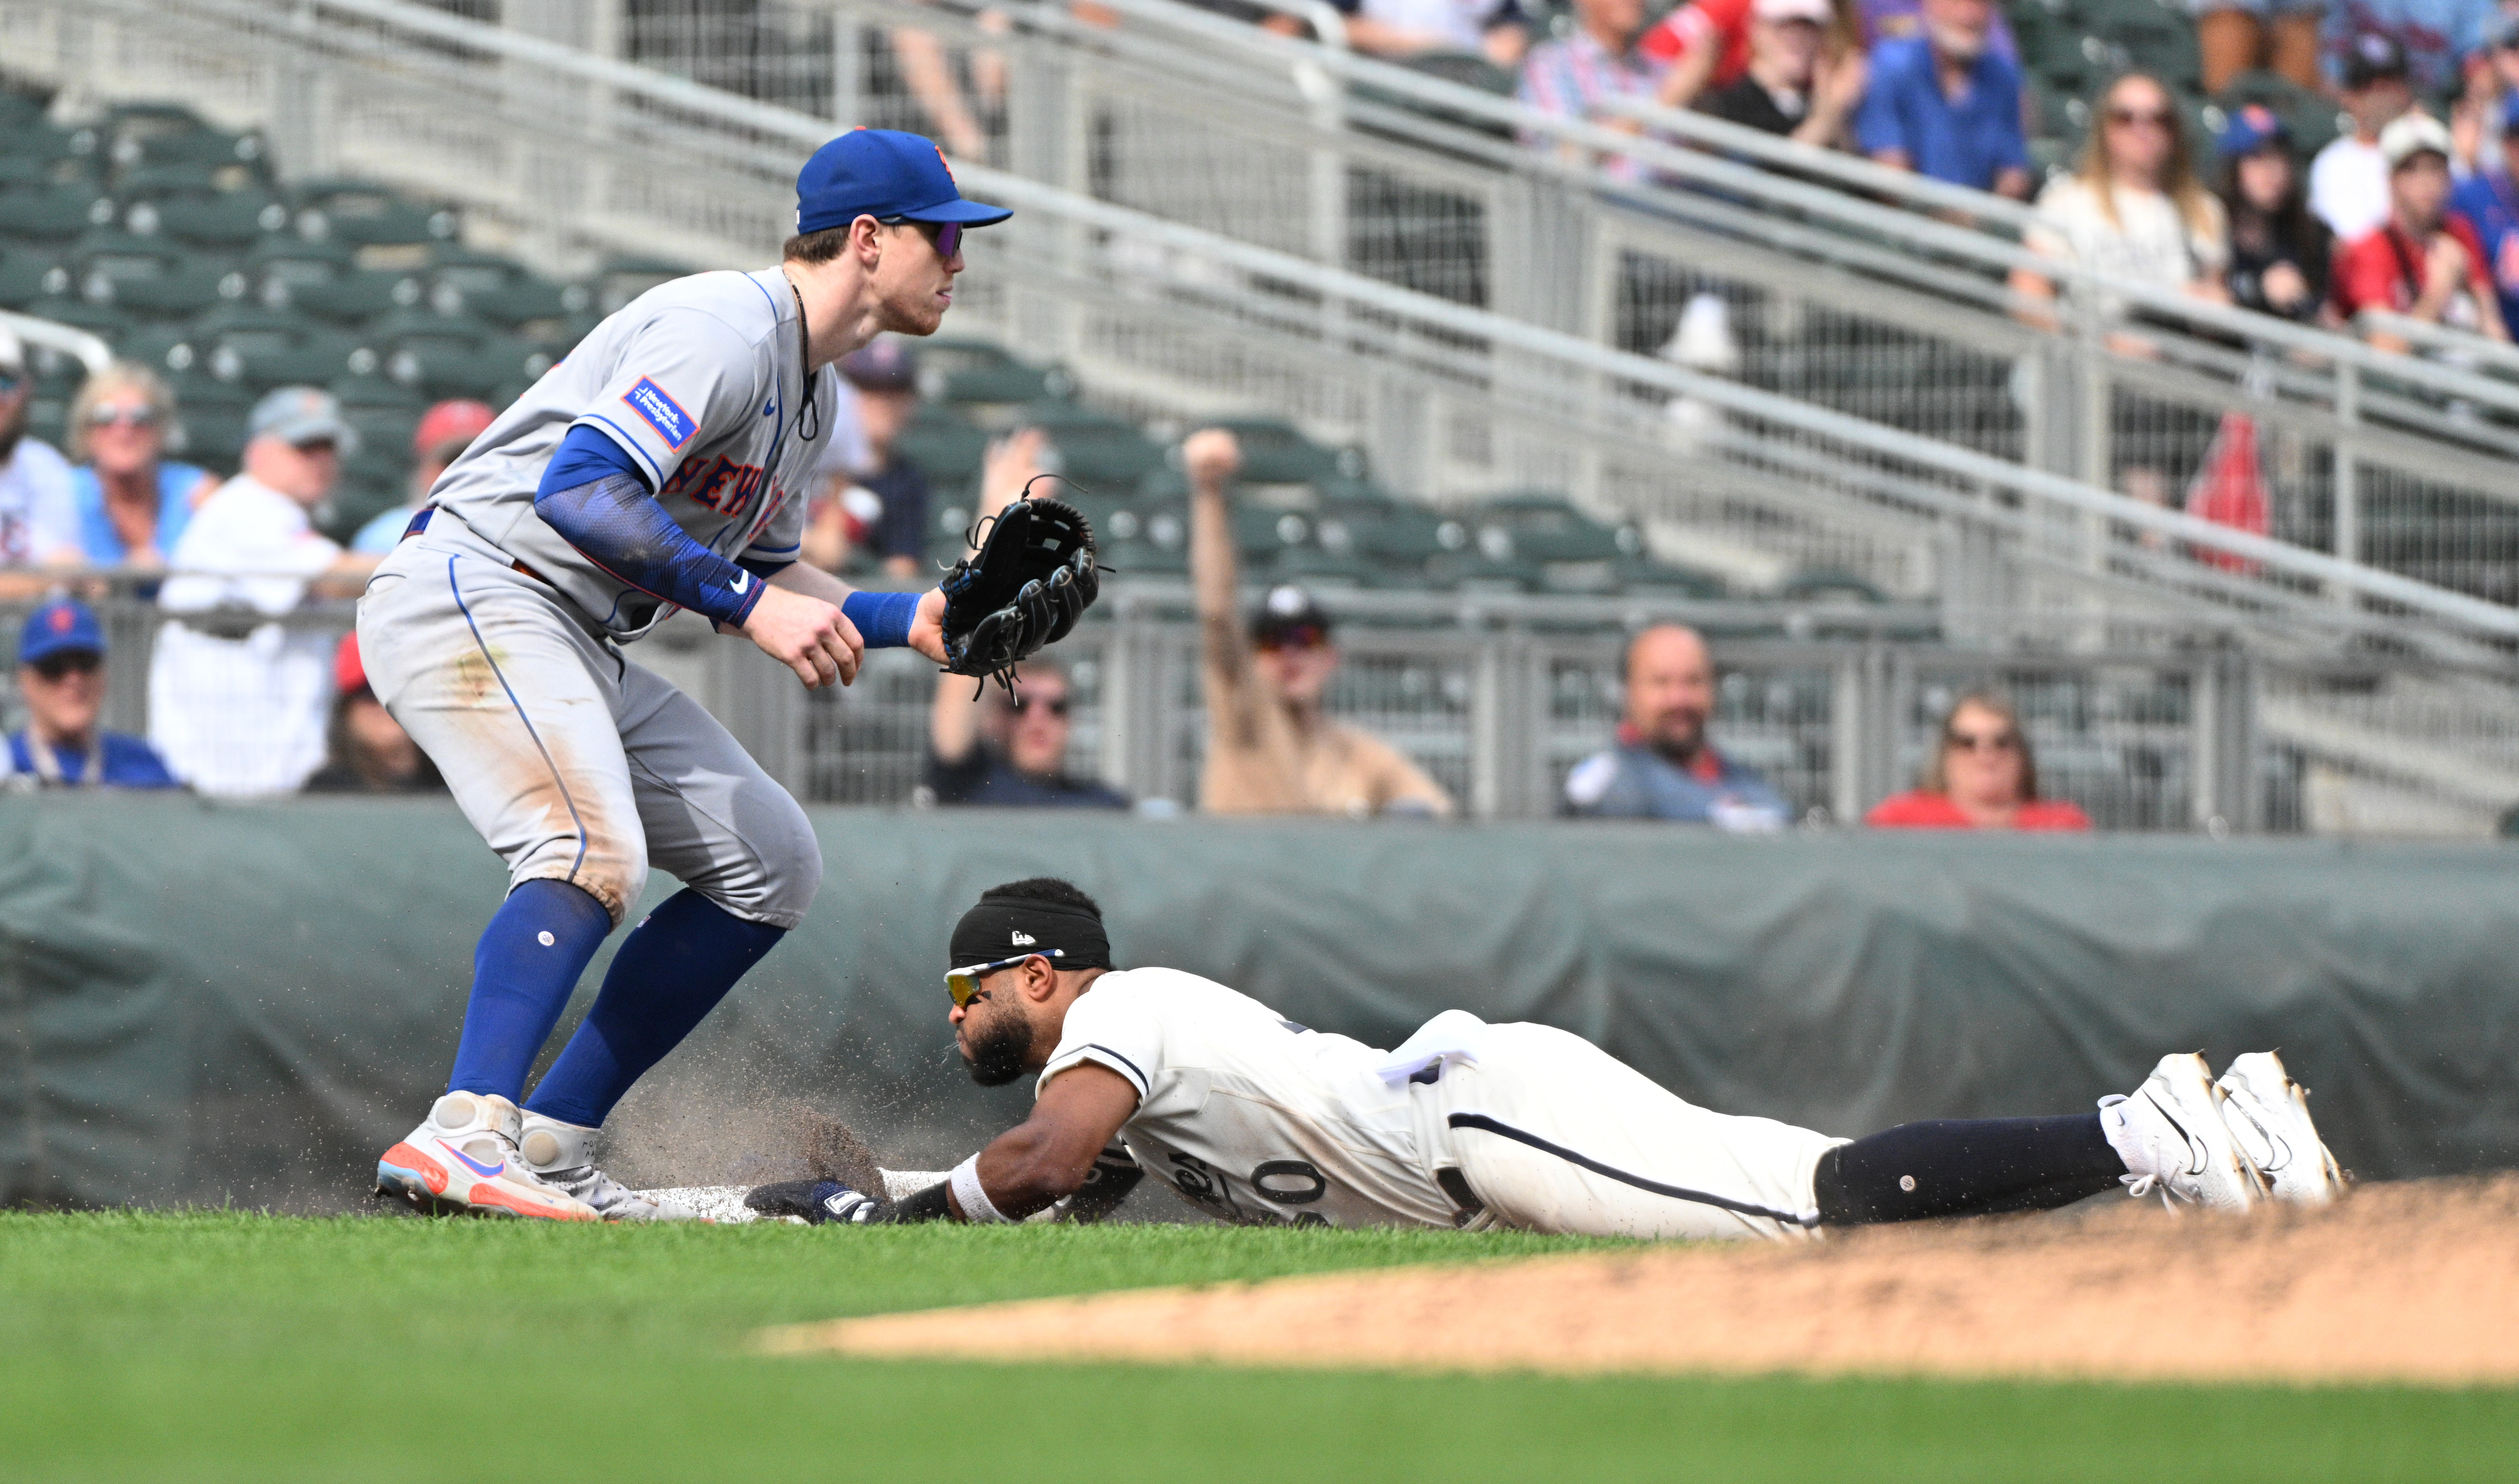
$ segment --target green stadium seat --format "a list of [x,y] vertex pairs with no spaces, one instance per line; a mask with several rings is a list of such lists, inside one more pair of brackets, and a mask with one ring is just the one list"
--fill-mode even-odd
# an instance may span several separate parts
[[65,245],[112,217],[112,199],[94,188],[79,184],[0,192],[0,240],[17,243]]
[[933,383],[932,395],[956,405],[1038,404],[1062,400],[1073,388],[1073,381],[1061,368],[1029,366],[994,344],[972,340],[933,341],[919,348],[923,383]]
[[317,180],[301,183],[293,193],[298,206],[297,227],[302,234],[358,250],[377,247],[418,246],[433,248],[456,239],[461,218],[452,207],[417,203],[372,182],[349,180]]
[[283,284],[282,299],[303,312],[345,327],[369,325],[420,304],[425,290],[421,281],[409,273],[352,268],[327,281],[293,284],[279,280],[268,281]]
[[179,399],[175,435],[170,437],[169,450],[186,460],[223,473],[238,470],[249,417],[249,406],[187,405]]
[[14,130],[42,124],[46,113],[46,105],[44,101],[21,92],[0,88],[0,130]]
[[47,280],[55,265],[50,254],[37,253],[22,248],[0,250],[0,308],[18,309],[43,296],[48,290]]
[[1352,450],[1334,450],[1314,443],[1289,422],[1270,418],[1230,418],[1207,423],[1233,433],[1240,445],[1243,458],[1242,481],[1253,484],[1317,484],[1326,480],[1360,477],[1365,470],[1361,454]]
[[658,284],[687,275],[693,271],[688,265],[653,258],[622,256],[607,260],[591,284],[596,294],[595,310],[601,315],[609,315]]
[[977,479],[985,460],[988,439],[983,432],[948,408],[922,400],[895,444],[895,453],[920,469],[938,489],[940,502],[946,490],[964,490]]
[[408,457],[411,442],[430,401],[423,393],[381,375],[371,373],[338,377],[328,386],[340,405],[344,418],[359,430],[363,444],[372,448],[400,451]]
[[279,280],[291,289],[333,282],[356,270],[354,255],[346,248],[330,240],[306,239],[289,232],[265,235],[240,265],[250,281],[258,285],[267,280]]

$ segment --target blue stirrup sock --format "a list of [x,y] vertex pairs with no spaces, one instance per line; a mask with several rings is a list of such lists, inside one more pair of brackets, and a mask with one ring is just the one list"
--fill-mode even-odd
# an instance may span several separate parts
[[695,1028],[739,979],[783,938],[787,930],[739,918],[687,888],[667,900],[635,929],[619,948],[593,1008],[524,1106],[531,1112],[580,1126],[599,1126],[634,1082]]
[[489,924],[476,946],[475,973],[448,1090],[497,1095],[516,1101],[534,1059],[561,1014],[581,975],[613,925],[609,913],[590,893],[564,881],[535,878],[514,887]]

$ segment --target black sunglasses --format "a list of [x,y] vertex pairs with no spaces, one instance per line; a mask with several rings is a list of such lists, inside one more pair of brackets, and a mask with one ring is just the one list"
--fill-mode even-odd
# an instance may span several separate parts
[[49,655],[33,663],[32,668],[44,681],[57,683],[69,674],[88,675],[101,669],[103,661],[100,655],[86,651],[72,651]]
[[1014,715],[1019,717],[1027,715],[1036,706],[1044,707],[1050,716],[1063,719],[1069,715],[1070,698],[1063,695],[1045,698],[1039,698],[1018,693],[1010,704]]

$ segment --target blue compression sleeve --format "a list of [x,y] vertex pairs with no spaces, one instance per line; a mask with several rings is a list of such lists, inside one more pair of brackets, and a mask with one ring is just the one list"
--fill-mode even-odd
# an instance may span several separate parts
[[921,594],[912,592],[885,592],[852,591],[841,603],[842,612],[857,628],[866,648],[903,647],[906,645]]
[[546,493],[592,482],[611,473],[625,474],[640,481],[643,487],[650,483],[640,461],[611,437],[592,426],[581,424],[572,426],[548,464],[538,489]]
[[[628,458],[603,434],[582,426],[572,430],[547,468],[534,500],[537,514],[607,575],[633,588],[706,616],[729,628],[739,628],[759,601],[768,584],[739,565],[707,549],[675,523],[639,479],[600,458],[604,449],[620,460]],[[583,438],[603,446],[599,451],[580,443]]]

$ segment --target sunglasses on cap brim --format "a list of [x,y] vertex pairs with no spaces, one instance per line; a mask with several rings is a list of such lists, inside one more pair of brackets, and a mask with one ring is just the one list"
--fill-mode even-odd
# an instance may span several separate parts
[[1044,957],[1055,960],[1064,957],[1063,950],[1049,949],[1021,954],[999,960],[949,970],[945,977],[949,993],[957,1008],[967,1008],[980,993],[980,982],[990,975],[1018,965],[1034,957]]
[[956,222],[940,223],[920,222],[906,216],[876,218],[881,225],[912,225],[928,236],[942,258],[950,259],[959,252],[964,224]]

